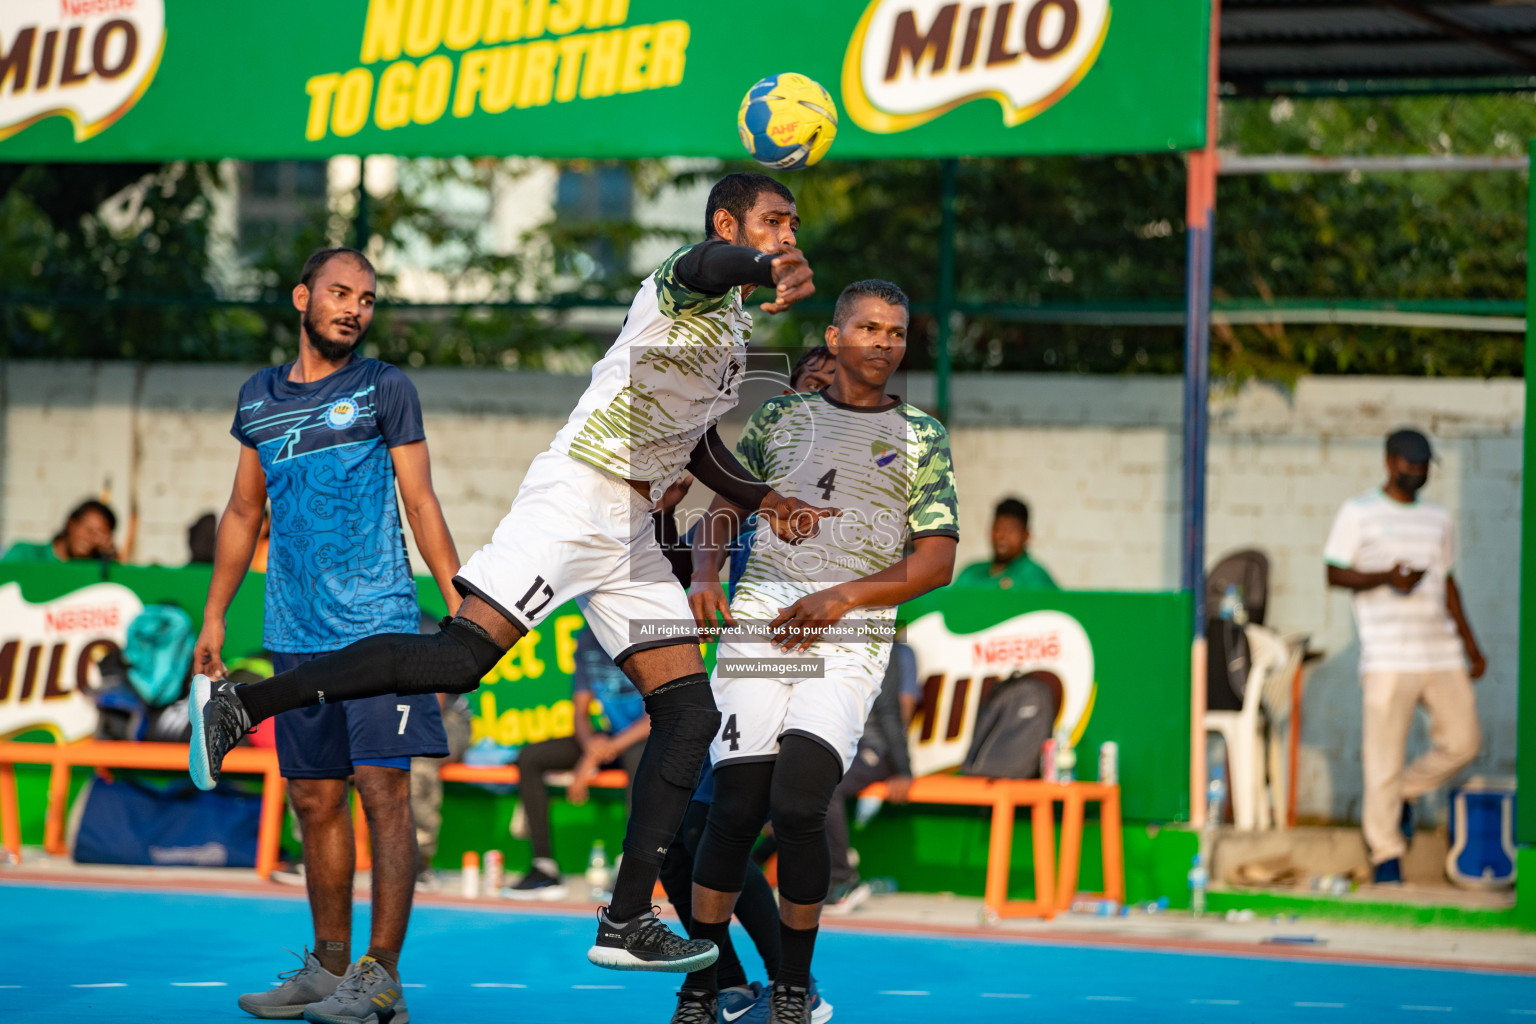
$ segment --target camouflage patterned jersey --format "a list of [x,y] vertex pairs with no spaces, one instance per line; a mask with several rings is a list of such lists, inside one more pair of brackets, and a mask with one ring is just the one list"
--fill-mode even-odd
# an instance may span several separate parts
[[678,250],[642,285],[631,306],[618,338],[592,370],[591,383],[551,447],[619,477],[652,482],[654,499],[683,472],[702,434],[737,404],[752,321],[744,309],[740,288],[717,297],[689,290],[678,279],[674,267],[691,246]]
[[[902,559],[908,540],[931,536],[958,537],[955,485],[947,433],[939,422],[914,407],[898,401],[881,407],[857,407],[839,403],[823,392],[772,398],[753,415],[742,434],[736,451],[744,467],[784,495],[843,510],[843,516],[822,521],[819,535],[794,546],[784,543],[761,521],[751,554],[736,593],[746,605],[784,606],[801,596],[881,571]],[[866,618],[887,618],[892,609],[859,609]]]

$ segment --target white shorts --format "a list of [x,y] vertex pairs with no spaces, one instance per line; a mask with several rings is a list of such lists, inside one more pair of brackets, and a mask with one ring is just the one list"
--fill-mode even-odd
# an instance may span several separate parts
[[[715,701],[723,722],[709,752],[714,765],[777,759],[781,738],[797,734],[818,741],[841,759],[844,772],[850,767],[872,706],[880,691],[890,653],[889,644],[844,645],[818,641],[803,660],[821,659],[822,671],[819,677],[793,678],[784,673],[770,676],[723,676],[719,662],[729,659],[782,660],[797,658],[776,650],[769,643],[722,640],[717,651],[717,664],[711,680]],[[743,607],[733,602],[732,611],[737,620],[771,618],[774,612],[766,607]]]
[[510,508],[488,544],[473,554],[454,579],[461,594],[479,596],[526,634],[563,603],[575,599],[600,645],[619,663],[638,650],[698,641],[687,599],[654,535],[651,504],[624,481],[565,454],[549,450],[535,457]]

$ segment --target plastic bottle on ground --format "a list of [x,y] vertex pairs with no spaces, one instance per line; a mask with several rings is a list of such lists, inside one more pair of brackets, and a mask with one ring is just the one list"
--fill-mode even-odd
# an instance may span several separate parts
[[589,897],[599,902],[605,898],[610,886],[611,874],[603,840],[595,840],[590,852],[585,875],[589,890]]
[[1190,911],[1192,916],[1197,917],[1203,916],[1206,911],[1206,900],[1208,881],[1208,872],[1201,855],[1197,855],[1192,858],[1192,865],[1187,875],[1187,880],[1190,893]]

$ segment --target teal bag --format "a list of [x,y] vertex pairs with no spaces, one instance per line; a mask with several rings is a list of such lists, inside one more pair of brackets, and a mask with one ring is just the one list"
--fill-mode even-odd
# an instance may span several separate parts
[[128,682],[148,707],[163,707],[183,697],[195,641],[192,619],[186,611],[173,605],[157,604],[148,606],[129,623],[122,660],[126,661]]

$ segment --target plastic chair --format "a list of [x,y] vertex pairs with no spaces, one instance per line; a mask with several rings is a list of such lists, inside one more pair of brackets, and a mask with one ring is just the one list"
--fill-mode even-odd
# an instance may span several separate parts
[[[1250,624],[1245,627],[1251,662],[1240,711],[1208,711],[1205,716],[1206,731],[1221,734],[1226,750],[1234,824],[1240,831],[1274,827],[1277,818],[1276,809],[1285,807],[1285,788],[1288,782],[1279,766],[1280,744],[1269,741],[1268,724],[1289,714],[1289,690],[1304,654],[1306,638],[1300,635],[1284,637],[1264,626]],[[1273,780],[1273,793],[1266,794],[1266,775]]]

